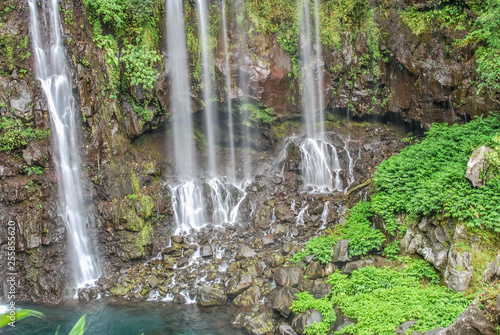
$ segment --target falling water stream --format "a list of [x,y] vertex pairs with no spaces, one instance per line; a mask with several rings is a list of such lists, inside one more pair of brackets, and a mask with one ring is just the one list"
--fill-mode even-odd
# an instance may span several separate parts
[[74,100],[72,93],[72,85],[62,42],[58,3],[57,0],[41,1],[42,8],[38,10],[36,0],[29,0],[29,7],[33,48],[35,56],[36,73],[46,97],[50,113],[54,143],[54,159],[58,181],[58,189],[60,205],[60,213],[66,225],[68,233],[68,245],[72,259],[74,278],[78,287],[94,282],[98,277],[98,272],[87,230],[88,220],[84,204],[80,165],[79,149],[76,136],[78,128],[76,124]]

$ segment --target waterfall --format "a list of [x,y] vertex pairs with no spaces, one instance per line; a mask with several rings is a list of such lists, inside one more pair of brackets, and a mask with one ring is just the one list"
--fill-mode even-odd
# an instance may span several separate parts
[[[84,206],[83,189],[81,178],[79,150],[76,136],[78,128],[76,124],[74,100],[70,75],[62,44],[61,27],[59,20],[59,10],[57,0],[41,1],[43,8],[40,13],[40,20],[36,0],[29,0],[29,7],[33,48],[35,56],[36,73],[46,97],[49,108],[54,142],[54,160],[56,168],[61,215],[66,225],[68,233],[68,245],[72,259],[75,280],[79,288],[89,283],[93,283],[98,277],[98,272],[91,249],[87,228],[88,220]],[[48,40],[42,40],[42,34],[48,35]]]
[[232,112],[231,81],[231,70],[229,60],[230,57],[229,52],[229,48],[228,35],[226,15],[226,0],[222,0],[222,23],[223,41],[224,63],[225,80],[226,98],[228,116],[229,142],[229,156],[226,169],[228,178],[231,180],[235,179],[236,170],[235,163],[236,165],[235,152],[235,146],[233,117]]
[[[246,5],[245,0],[236,0],[236,11],[241,15],[241,19],[237,19],[237,38],[239,42],[238,49],[238,58],[239,76],[238,81],[240,104],[244,104],[248,102],[250,79],[250,71],[245,57],[248,53],[247,28],[246,30],[245,23],[249,21],[246,15]],[[251,134],[249,125],[244,125],[244,123],[248,121],[250,116],[249,110],[246,108],[242,108],[240,116],[240,124],[242,128],[242,141],[243,151],[242,149],[243,172],[245,179],[250,179],[252,170],[251,143]]]
[[[323,74],[322,53],[320,34],[319,0],[314,0],[314,16],[312,18],[309,0],[299,0],[300,39],[300,54],[303,64],[301,75],[301,81],[303,109],[303,113],[306,126],[306,137],[300,147],[302,159],[302,169],[301,173],[304,181],[304,189],[309,192],[320,193],[327,193],[335,191],[343,191],[340,175],[341,170],[337,151],[334,145],[330,143],[325,135],[324,127]],[[314,35],[311,27],[313,18],[314,18]]]
[[215,128],[217,124],[217,115],[214,110],[214,104],[212,101],[212,80],[211,76],[212,70],[212,58],[210,38],[208,31],[208,13],[206,0],[196,0],[197,7],[199,35],[199,39],[201,48],[201,61],[203,84],[203,98],[205,115],[204,115],[207,138],[208,156],[208,174],[211,178],[217,174],[215,144],[216,146],[215,132]]
[[170,72],[170,78],[171,84],[170,88],[171,100],[170,110],[172,121],[174,149],[175,165],[176,174],[190,180],[195,177],[196,165],[194,153],[191,94],[188,67],[188,56],[184,26],[183,0],[166,0],[166,16],[168,59],[166,65]]

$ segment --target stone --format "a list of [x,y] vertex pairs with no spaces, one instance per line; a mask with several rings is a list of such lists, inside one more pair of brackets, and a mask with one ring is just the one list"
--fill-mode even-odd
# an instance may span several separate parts
[[348,317],[339,309],[337,307],[333,307],[336,314],[336,319],[334,323],[332,325],[330,329],[332,332],[336,332],[349,325],[356,322],[356,320]]
[[444,335],[446,331],[446,328],[440,327],[437,328],[432,330],[430,330],[423,334],[424,335]]
[[261,291],[259,287],[257,286],[252,286],[244,291],[243,293],[239,295],[233,300],[233,304],[238,307],[242,307],[251,306],[257,305],[259,300],[261,299]]
[[395,331],[397,335],[398,334],[402,334],[402,335],[406,334],[406,331],[414,325],[417,321],[418,320],[410,320],[412,321],[408,321],[398,326]]
[[292,324],[293,329],[299,334],[303,335],[304,334],[307,327],[315,322],[319,323],[323,320],[320,312],[314,309],[311,309],[305,312],[301,313],[300,313],[293,319]]
[[320,201],[316,200],[311,203],[308,208],[308,212],[311,214],[322,214],[324,207],[324,203]]
[[353,274],[351,273],[358,269],[360,268],[369,266],[374,264],[374,261],[370,259],[366,259],[368,260],[360,260],[347,263],[344,267],[342,267],[341,271],[346,274]]
[[151,276],[147,281],[150,287],[153,288],[157,287],[157,286],[159,283],[159,281],[157,277],[153,276]]
[[252,277],[248,274],[244,274],[238,273],[237,274],[230,278],[225,284],[226,290],[226,295],[234,297],[240,294],[246,289],[252,286],[253,285],[253,281]]
[[200,253],[201,257],[211,257],[213,255],[212,248],[210,245],[205,245],[201,247]]
[[203,286],[199,287],[196,299],[198,305],[203,306],[209,306],[224,305],[227,300],[227,296],[221,288],[217,287],[213,287],[208,284],[204,284]]
[[[496,335],[495,327],[484,312],[479,309],[475,304],[471,304],[465,311],[460,314],[457,318],[446,330],[445,335]],[[442,333],[436,333],[440,335]]]
[[267,234],[269,235],[264,236],[262,239],[263,244],[265,245],[269,245],[274,243],[274,238],[272,234]]
[[348,262],[352,260],[349,256],[349,240],[345,239],[344,239],[337,242],[334,247],[334,252],[333,261],[334,263],[339,262]]
[[484,273],[483,277],[485,283],[489,283],[499,278],[500,278],[500,253],[495,259],[494,261],[488,264],[487,268]]
[[249,320],[244,326],[245,329],[253,335],[262,335],[266,334],[270,332],[274,329],[274,323],[272,319],[267,313],[262,313],[257,316]]
[[275,334],[280,335],[297,335],[297,334],[290,325],[286,324],[285,324],[277,327],[276,326],[275,333]]
[[304,274],[307,279],[311,279],[312,280],[322,278],[324,275],[324,271],[320,264],[317,262],[312,261],[306,268]]
[[463,292],[467,289],[470,284],[473,275],[473,271],[471,257],[471,252],[454,252],[451,249],[448,254],[448,264],[445,270],[444,275],[444,279],[446,286],[458,292]]
[[43,166],[47,166],[49,162],[48,159],[50,146],[46,140],[42,140],[38,141],[32,141],[28,143],[26,149],[24,149],[22,154],[24,159],[27,163],[29,165],[35,164]]
[[282,287],[277,289],[272,302],[272,308],[279,312],[283,316],[287,319],[291,312],[291,306],[295,297],[295,294],[299,293],[299,289],[288,287]]
[[177,304],[185,304],[187,300],[185,296],[179,293],[174,296],[173,302]]
[[280,268],[274,272],[274,279],[278,285],[283,286],[294,286],[298,284],[301,277],[301,271],[300,267],[296,266],[291,267],[281,268]]
[[474,187],[478,187],[484,185],[485,181],[481,179],[481,174],[484,170],[486,166],[487,160],[487,153],[493,150],[485,146],[481,146],[475,150],[472,153],[468,163],[465,177],[471,181]]
[[247,246],[242,246],[238,251],[236,254],[235,259],[237,260],[241,260],[247,258],[254,258],[256,255],[255,251],[249,247]]

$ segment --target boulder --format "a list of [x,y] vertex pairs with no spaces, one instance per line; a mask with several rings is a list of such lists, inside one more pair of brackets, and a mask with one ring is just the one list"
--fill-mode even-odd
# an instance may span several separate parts
[[408,321],[398,326],[395,331],[396,334],[402,334],[402,335],[406,334],[406,331],[414,325],[417,321],[418,320],[411,320],[413,321]]
[[240,294],[246,289],[252,286],[253,282],[252,277],[248,274],[244,274],[238,273],[232,277],[225,283],[226,289],[226,294],[229,296],[234,297]]
[[313,261],[306,267],[304,275],[308,279],[312,279],[310,280],[318,279],[324,277],[324,271],[320,264],[317,262]]
[[446,328],[440,327],[437,328],[432,330],[430,330],[423,334],[424,335],[444,335],[446,331]]
[[478,187],[484,185],[484,180],[481,179],[481,175],[486,167],[487,161],[487,153],[493,150],[485,146],[481,146],[475,150],[472,153],[468,163],[465,177],[471,181],[474,187]]
[[[487,315],[476,306],[472,303],[465,311],[461,313],[455,321],[446,330],[445,335],[496,335],[495,326],[488,319]],[[440,335],[442,333],[436,333]]]
[[488,264],[487,268],[484,273],[484,282],[487,283],[491,282],[499,278],[500,278],[500,253],[495,259],[494,261]]
[[349,325],[356,322],[356,320],[348,317],[339,309],[335,306],[334,308],[336,315],[336,319],[334,323],[332,325],[330,329],[332,332],[336,332]]
[[205,245],[201,247],[200,253],[201,257],[211,257],[213,255],[212,248],[210,245]]
[[197,299],[197,304],[201,306],[209,306],[224,305],[227,300],[227,296],[221,288],[217,287],[213,287],[208,284],[206,284],[198,288]]
[[262,313],[249,320],[244,326],[244,327],[250,334],[255,335],[262,335],[266,334],[270,332],[274,329],[274,323],[272,319],[267,313]]
[[473,269],[471,265],[471,252],[455,252],[451,249],[448,254],[448,264],[445,270],[444,275],[444,279],[446,286],[458,292],[464,292],[468,287],[471,281],[473,274]]
[[290,325],[286,324],[283,324],[277,327],[276,326],[275,333],[277,335],[297,335],[297,334]]
[[348,262],[352,260],[349,256],[349,240],[345,239],[339,241],[335,244],[334,249],[333,261],[334,263],[339,262]]
[[369,266],[374,264],[374,261],[370,259],[365,259],[367,260],[360,260],[352,262],[347,263],[344,267],[342,267],[341,271],[346,274],[352,274],[352,272],[360,268]]
[[296,294],[299,293],[299,289],[288,287],[281,287],[283,288],[278,288],[274,296],[272,304],[272,308],[277,311],[286,318],[290,315],[292,309],[290,309]]
[[259,287],[257,286],[252,286],[244,291],[243,293],[239,295],[233,300],[233,304],[238,307],[253,306],[258,304],[258,302],[261,298],[261,291]]
[[241,246],[237,253],[236,254],[235,258],[237,259],[235,260],[241,260],[247,258],[254,258],[256,255],[255,251],[249,247],[247,246]]
[[294,286],[298,284],[300,280],[301,276],[301,271],[300,267],[296,266],[292,266],[294,267],[290,267],[280,268],[274,272],[274,279],[278,285],[283,286]]
[[306,327],[316,322],[317,323],[321,322],[323,320],[320,312],[314,309],[311,309],[305,312],[301,313],[300,313],[293,319],[292,324],[293,329],[298,333],[296,334],[305,334]]
[[159,283],[159,279],[156,277],[155,276],[151,276],[147,281],[149,285],[151,288],[155,288]]

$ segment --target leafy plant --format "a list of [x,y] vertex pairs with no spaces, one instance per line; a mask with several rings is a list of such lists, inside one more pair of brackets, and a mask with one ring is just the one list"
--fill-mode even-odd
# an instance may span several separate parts
[[8,118],[4,116],[0,122],[0,150],[5,151],[10,151],[25,147],[30,141],[38,139],[45,138],[50,134],[50,130],[43,130],[36,128],[34,129],[31,127],[32,123],[23,124],[23,122],[19,119]]
[[[14,319],[16,322],[30,316],[33,316],[42,319],[46,316],[42,313],[37,311],[26,309],[16,309],[16,311],[14,315]],[[6,326],[10,323],[12,322],[10,311],[8,311],[1,315],[0,316],[0,328],[2,328]]]
[[305,334],[309,335],[320,334],[325,334],[329,330],[331,326],[336,320],[336,315],[334,310],[333,305],[328,296],[320,299],[315,299],[314,296],[306,292],[301,292],[296,295],[291,307],[291,310],[295,312],[305,312],[311,309],[315,309],[321,313],[323,319],[321,322],[310,325],[306,328]]

